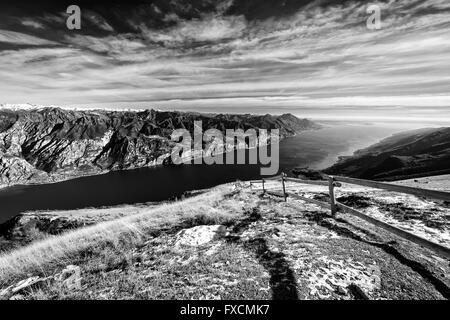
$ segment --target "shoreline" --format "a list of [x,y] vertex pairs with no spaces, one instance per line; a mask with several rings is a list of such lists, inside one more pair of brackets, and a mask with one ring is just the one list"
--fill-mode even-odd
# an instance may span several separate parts
[[[159,167],[164,166],[172,166],[170,165],[165,165],[164,160],[171,157],[171,154],[166,154],[159,157],[150,164],[145,166],[129,168],[108,170],[104,170],[97,172],[82,173],[78,174],[70,175],[66,177],[57,177],[59,176],[49,177],[48,181],[45,180],[41,182],[37,181],[28,183],[19,183],[7,185],[8,184],[0,184],[0,193],[6,189],[21,186],[45,185],[58,183],[86,177],[95,176],[106,174],[117,171],[125,171]],[[230,152],[235,152],[242,149],[247,150],[252,150],[259,147],[265,147],[269,145],[267,142],[260,146],[256,146],[241,148],[233,148],[233,150],[220,152],[213,155],[206,156],[206,158],[219,155],[224,155]],[[179,165],[193,165],[192,162],[199,158],[205,158],[205,155],[199,156],[195,156],[195,153],[193,157],[192,155],[189,160],[192,163],[183,163]],[[298,132],[291,136],[282,138],[279,138],[278,143],[287,138],[297,136],[302,132]],[[224,145],[224,150],[228,149],[226,145]],[[182,157],[183,161],[188,160],[183,158]],[[320,129],[313,129],[315,130],[321,130]]]

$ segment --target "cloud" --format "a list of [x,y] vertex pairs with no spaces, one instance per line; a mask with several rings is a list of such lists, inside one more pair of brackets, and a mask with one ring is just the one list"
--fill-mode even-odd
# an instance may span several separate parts
[[113,32],[114,30],[112,26],[100,15],[92,11],[87,10],[85,11],[84,9],[83,14],[83,18],[87,19],[90,22],[97,27],[103,30],[104,31]]
[[237,38],[241,36],[246,27],[246,22],[244,17],[240,16],[229,16],[225,17],[209,15],[200,20],[199,19],[189,20],[181,20],[176,26],[159,30],[152,30],[144,25],[139,26],[142,31],[144,36],[149,40],[153,42],[162,42],[165,46],[184,45],[195,42],[216,42],[221,40]]
[[0,42],[19,45],[30,45],[34,46],[53,45],[58,44],[55,42],[44,39],[34,36],[18,32],[6,30],[0,30]]
[[138,49],[146,48],[145,46],[141,41],[134,39],[130,39],[125,36],[120,35],[118,36],[109,36],[102,38],[95,37],[91,36],[80,35],[74,34],[76,35],[67,36],[63,39],[68,43],[75,47],[100,53],[106,53],[112,56],[114,55],[118,57],[125,56],[130,53],[134,52]]
[[45,28],[44,25],[39,22],[31,20],[32,19],[26,19],[21,22],[23,26],[31,27],[35,29],[43,29]]
[[[450,18],[448,1],[442,0],[420,1],[402,0],[381,2],[383,29],[375,31],[366,28],[366,4],[359,2],[345,2],[327,6],[320,0],[289,15],[249,20],[240,14],[225,14],[232,4],[228,1],[220,3],[216,12],[206,12],[191,18],[158,8],[139,11],[139,19],[132,15],[124,17],[123,25],[117,25],[111,15],[85,10],[87,20],[97,26],[74,32],[46,32],[29,24],[37,33],[30,35],[18,31],[0,30],[0,42],[34,46],[30,48],[0,51],[0,77],[9,81],[0,83],[0,91],[8,102],[30,102],[40,104],[100,105],[141,105],[209,110],[220,106],[221,110],[266,112],[271,109],[302,110],[310,114],[346,114],[353,113],[396,116],[401,112],[409,115],[429,117],[437,110],[450,118],[448,91],[450,84]],[[62,17],[57,14],[45,14],[40,21],[46,30]],[[144,21],[147,14],[155,14],[164,18],[166,24],[155,26]],[[122,26],[127,31],[119,32]]]

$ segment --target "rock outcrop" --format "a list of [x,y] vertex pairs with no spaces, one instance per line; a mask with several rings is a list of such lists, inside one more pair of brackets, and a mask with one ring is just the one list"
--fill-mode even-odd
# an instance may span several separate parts
[[170,137],[173,130],[182,128],[194,132],[194,121],[202,121],[204,130],[217,129],[223,132],[227,129],[241,129],[246,130],[251,128],[280,129],[280,138],[291,136],[303,130],[318,128],[316,124],[306,119],[302,120],[288,113],[280,116],[264,115],[201,114],[197,113],[167,112],[148,110],[137,112],[96,110],[90,111],[65,110],[57,108],[43,108],[30,110],[10,109],[0,109],[0,186],[19,184],[59,181],[73,177],[97,174],[111,170],[118,170],[138,168],[166,163],[174,144]]
[[33,290],[35,290],[47,286],[52,283],[71,291],[81,289],[81,270],[79,266],[69,265],[66,268],[52,276],[45,277],[33,276],[22,280],[0,291],[0,300],[24,300],[26,294]]
[[181,231],[177,234],[175,243],[175,247],[182,246],[200,246],[215,240],[222,237],[226,234],[226,227],[221,225],[214,225],[210,226],[206,225],[201,225],[189,229],[185,229]]

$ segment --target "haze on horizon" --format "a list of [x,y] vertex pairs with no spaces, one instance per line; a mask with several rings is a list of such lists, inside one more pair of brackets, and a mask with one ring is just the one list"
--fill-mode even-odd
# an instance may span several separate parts
[[[0,103],[9,104],[26,103],[91,108],[139,108],[146,107],[209,112],[282,113],[287,112],[318,119],[402,119],[450,122],[450,2],[446,0],[349,1],[341,0],[195,0],[187,2],[180,0],[139,0],[129,4],[112,1],[93,5],[81,0],[71,3],[46,1],[40,6],[35,3],[0,4]],[[82,30],[66,29],[66,9],[69,4],[79,4],[82,12]],[[382,12],[382,30],[369,30],[366,26],[368,3],[380,5]]]

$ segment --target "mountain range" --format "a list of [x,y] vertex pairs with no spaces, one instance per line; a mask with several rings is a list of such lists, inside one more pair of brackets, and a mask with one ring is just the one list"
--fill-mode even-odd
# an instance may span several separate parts
[[[130,169],[165,164],[175,143],[169,138],[174,130],[183,128],[193,132],[195,121],[202,121],[204,130],[217,129],[224,133],[226,129],[279,129],[281,139],[305,130],[318,128],[318,124],[306,119],[299,119],[291,114],[285,114],[280,116],[240,114],[204,114],[189,112],[169,112],[152,110],[134,111],[116,111],[98,110],[82,111],[51,108],[19,109],[0,109],[0,185],[6,185],[60,181],[72,177],[96,174],[113,170]],[[225,145],[226,150],[229,151],[230,146]]]

